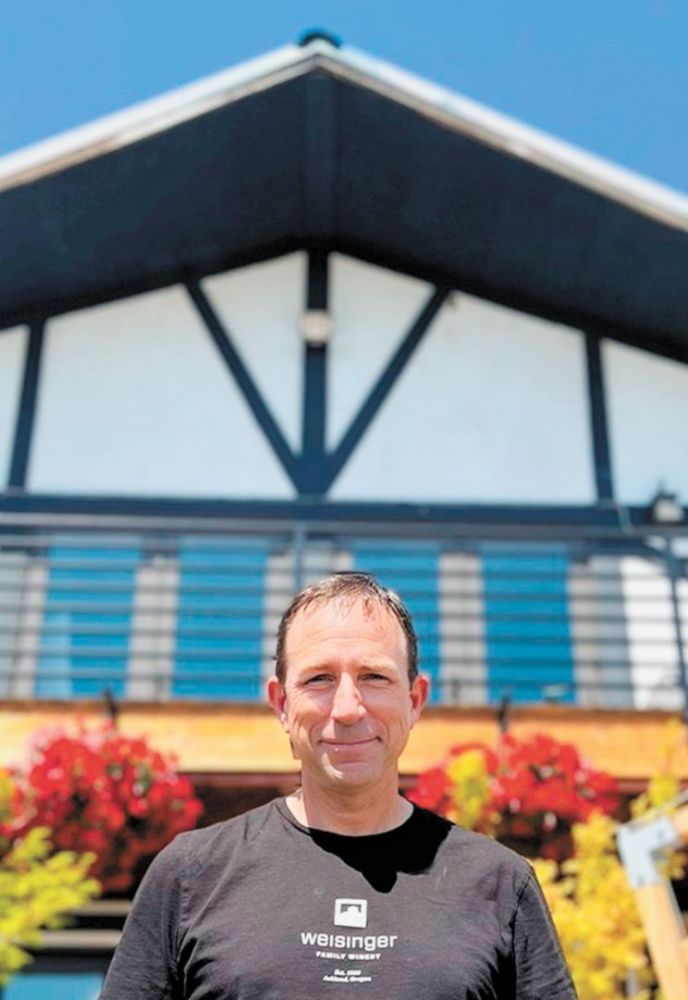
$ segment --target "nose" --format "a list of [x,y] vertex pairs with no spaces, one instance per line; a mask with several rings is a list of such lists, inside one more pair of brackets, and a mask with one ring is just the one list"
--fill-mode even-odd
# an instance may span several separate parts
[[356,683],[349,675],[342,675],[339,680],[335,689],[331,712],[331,716],[335,721],[345,724],[351,725],[359,721],[365,715],[366,710]]

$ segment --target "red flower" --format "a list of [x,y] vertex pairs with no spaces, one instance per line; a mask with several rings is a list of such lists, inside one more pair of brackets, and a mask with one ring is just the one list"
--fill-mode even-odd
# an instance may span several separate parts
[[439,767],[425,771],[419,776],[417,787],[408,794],[408,799],[418,805],[429,810],[443,812],[442,806],[451,786],[450,780],[443,768]]
[[570,853],[572,846],[570,831],[573,823],[587,819],[595,810],[614,815],[619,805],[616,783],[612,776],[592,769],[582,761],[575,747],[541,733],[522,739],[510,734],[502,736],[495,752],[480,743],[460,744],[450,748],[446,764],[420,774],[416,788],[409,796],[412,801],[445,815],[451,807],[451,782],[446,767],[449,760],[466,752],[479,750],[483,755],[487,772],[491,777],[490,789],[491,797],[485,808],[485,814],[496,813],[502,817],[497,835],[505,839],[530,840],[542,856],[560,859]]
[[141,859],[159,851],[176,833],[194,826],[202,810],[189,781],[173,772],[171,759],[150,748],[146,740],[124,738],[110,724],[89,730],[82,724],[76,737],[62,731],[42,732],[32,747],[28,764],[14,773],[22,816],[16,825],[22,833],[36,826],[50,826],[55,847],[97,853],[91,873],[102,882],[104,891],[124,891],[131,883],[134,869]]

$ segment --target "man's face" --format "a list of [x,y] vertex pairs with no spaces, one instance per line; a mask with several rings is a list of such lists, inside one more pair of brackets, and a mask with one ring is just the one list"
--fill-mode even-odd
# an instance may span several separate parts
[[268,684],[269,699],[290,739],[295,757],[301,761],[303,782],[338,788],[372,786],[396,778],[398,759],[427,698],[428,680],[420,675],[409,685],[406,640],[398,620],[385,606],[337,602],[311,606],[297,614],[288,631],[285,648],[286,675],[283,686],[275,677]]

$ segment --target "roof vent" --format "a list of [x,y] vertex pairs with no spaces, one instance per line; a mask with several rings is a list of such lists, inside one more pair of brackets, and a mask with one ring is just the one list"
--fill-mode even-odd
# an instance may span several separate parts
[[324,29],[315,28],[305,30],[300,36],[298,40],[298,45],[304,47],[315,41],[323,41],[331,45],[335,48],[341,48],[342,42],[340,37]]

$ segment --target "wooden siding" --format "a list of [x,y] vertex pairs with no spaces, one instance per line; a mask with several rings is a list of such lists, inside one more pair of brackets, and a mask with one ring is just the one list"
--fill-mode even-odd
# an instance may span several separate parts
[[[119,707],[118,725],[123,733],[148,735],[157,747],[176,754],[181,770],[206,774],[282,774],[296,770],[285,735],[266,706],[178,702],[153,705],[126,703]],[[541,731],[575,744],[590,762],[622,779],[640,780],[651,775],[662,763],[662,728],[672,714],[658,711],[586,710],[562,706],[518,706],[509,713],[509,728],[518,736]],[[491,744],[498,736],[497,718],[493,709],[430,707],[413,733],[401,761],[401,771],[409,775],[437,763],[453,743],[480,739]],[[77,717],[92,722],[106,718],[102,704],[83,702],[77,706],[60,702],[5,702],[0,702],[0,766],[17,762],[31,736],[39,729],[74,722]],[[688,781],[688,744],[679,755],[681,777]]]

